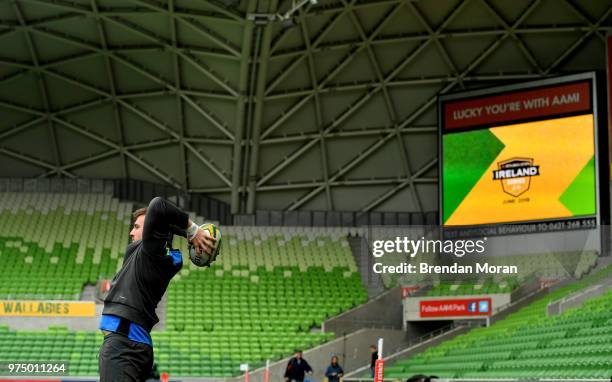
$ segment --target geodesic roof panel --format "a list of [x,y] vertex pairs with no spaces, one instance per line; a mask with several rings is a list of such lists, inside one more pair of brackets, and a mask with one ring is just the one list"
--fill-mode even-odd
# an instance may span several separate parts
[[78,0],[23,0],[0,3],[0,176],[128,177],[165,183],[194,192],[203,192],[231,203],[235,212],[251,212],[256,209],[304,209],[429,211],[437,209],[437,153],[436,98],[437,94],[565,73],[605,68],[605,37],[611,27],[612,1],[528,0],[405,1],[401,0],[319,0],[317,5],[307,3],[293,14],[293,22],[267,21],[290,10],[294,1]]

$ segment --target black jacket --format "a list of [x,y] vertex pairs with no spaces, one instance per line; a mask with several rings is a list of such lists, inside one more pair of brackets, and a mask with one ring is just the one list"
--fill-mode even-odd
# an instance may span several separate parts
[[313,370],[304,358],[299,361],[294,357],[289,360],[284,376],[284,377],[292,380],[303,381],[305,373]]
[[182,262],[174,266],[172,256],[167,256],[166,249],[172,245],[173,233],[185,235],[183,230],[177,228],[187,228],[189,218],[187,214],[168,201],[156,196],[150,203],[148,207],[143,230],[142,240],[131,243],[126,250],[122,267],[112,280],[111,287],[104,303],[103,314],[110,314],[125,318],[140,325],[149,331],[159,320],[154,311],[166,290],[171,279],[182,267]]
[[[338,363],[335,367],[331,364],[330,364],[327,369],[325,373],[325,375],[328,379],[329,382],[339,382],[341,377],[342,376],[344,372],[341,366]],[[337,375],[332,375],[335,373]]]

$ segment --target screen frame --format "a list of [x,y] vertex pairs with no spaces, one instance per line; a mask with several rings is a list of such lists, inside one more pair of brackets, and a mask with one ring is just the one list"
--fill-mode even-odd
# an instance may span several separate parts
[[[609,205],[609,187],[602,187],[601,178],[603,169],[608,174],[609,170],[609,155],[607,145],[607,124],[601,125],[605,111],[601,113],[601,106],[602,102],[601,91],[596,71],[549,78],[539,80],[480,89],[441,95],[438,96],[438,154],[439,159],[438,174],[439,183],[438,190],[438,213],[440,226],[446,229],[477,229],[483,227],[490,227],[506,225],[519,225],[541,223],[576,221],[582,219],[595,219],[596,226],[609,223],[609,212],[602,214],[602,209]],[[488,96],[495,96],[514,93],[542,88],[542,89],[579,82],[589,81],[590,88],[591,108],[593,119],[593,126],[595,166],[595,214],[583,216],[524,220],[507,222],[487,223],[468,225],[444,225],[444,181],[443,177],[444,167],[443,137],[445,133],[445,125],[444,104],[453,101],[461,101]],[[538,120],[554,119],[564,117],[563,115],[555,115],[548,118],[520,119],[493,123],[487,126],[493,127],[523,123]],[[602,200],[602,192],[606,192],[606,199]],[[606,153],[604,163],[601,153]],[[607,175],[605,184],[609,185]],[[586,114],[582,112],[578,114]]]

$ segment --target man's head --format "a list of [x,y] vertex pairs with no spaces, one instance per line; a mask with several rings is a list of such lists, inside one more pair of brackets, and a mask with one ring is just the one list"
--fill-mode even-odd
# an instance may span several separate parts
[[375,345],[371,345],[370,347],[370,351],[373,353],[377,352],[377,347]]
[[302,358],[302,350],[297,349],[294,351],[294,355],[297,360],[298,358],[298,360]]
[[134,221],[132,229],[130,232],[130,236],[133,241],[137,241],[142,239],[142,235],[147,208],[146,207],[135,210],[132,215]]

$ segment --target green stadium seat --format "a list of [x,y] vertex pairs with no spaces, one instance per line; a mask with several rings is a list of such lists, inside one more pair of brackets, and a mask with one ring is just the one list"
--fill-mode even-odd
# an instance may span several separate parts
[[[312,327],[321,325],[322,321],[367,300],[367,294],[362,285],[346,236],[347,231],[336,229],[226,226],[223,231],[225,243],[223,254],[211,269],[199,269],[187,261],[179,276],[172,281],[167,292],[165,331],[153,331],[159,369],[174,375],[202,377],[206,376],[227,377],[238,375],[240,363],[263,364],[268,359],[275,360],[291,354],[295,347],[308,348],[332,339],[334,334],[311,332]],[[120,265],[128,235],[132,205],[102,194],[52,194],[4,193],[0,196],[0,269],[6,277],[0,278],[0,298],[25,299],[78,299],[84,285],[95,283],[98,279],[112,277]],[[16,332],[0,325],[0,357],[0,361],[14,359],[15,355],[53,359],[60,356],[72,361],[71,376],[97,375],[97,354],[103,337],[97,332],[70,331],[63,327],[52,326],[45,330]],[[32,218],[50,229],[40,232],[27,229]],[[175,243],[186,254],[187,249],[183,239]],[[291,308],[291,301],[300,309]]]
[[415,374],[433,374],[442,377],[488,380],[500,378],[523,379],[554,378],[609,378],[612,366],[612,291],[586,301],[583,305],[571,309],[558,316],[550,317],[546,316],[546,307],[550,302],[567,296],[605,278],[612,276],[612,265],[578,281],[558,289],[487,328],[476,329],[430,348],[407,359],[401,359],[388,366],[391,371],[389,376],[400,380]]

